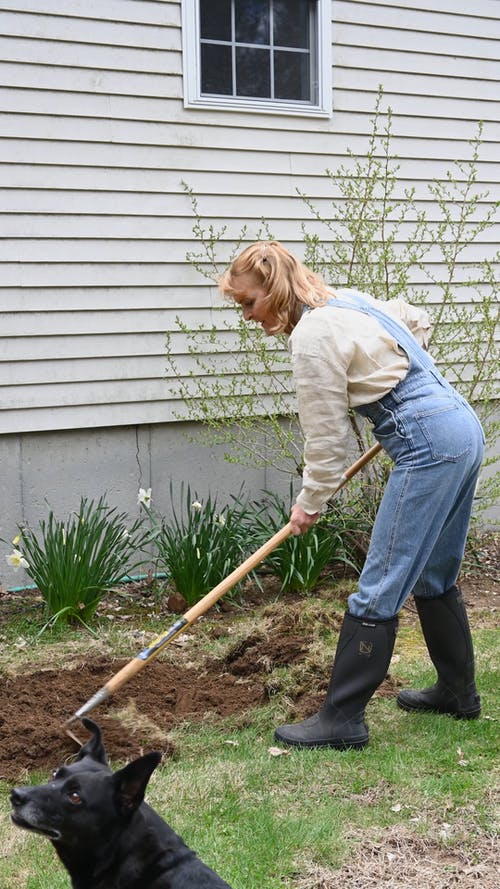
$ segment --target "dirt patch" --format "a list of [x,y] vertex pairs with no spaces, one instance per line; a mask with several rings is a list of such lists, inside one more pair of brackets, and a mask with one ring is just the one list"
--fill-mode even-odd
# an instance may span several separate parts
[[[110,759],[125,759],[139,754],[144,746],[157,746],[162,734],[165,742],[158,747],[167,755],[172,755],[173,749],[167,738],[168,730],[184,719],[221,718],[257,705],[264,699],[263,682],[241,683],[232,674],[213,668],[203,671],[178,667],[170,663],[157,661],[148,665],[146,669],[96,710],[93,716],[103,728]],[[78,749],[61,728],[62,723],[116,673],[127,661],[100,658],[90,663],[77,663],[73,669],[57,671],[45,670],[7,680],[0,696],[0,778],[14,778],[24,770],[43,769],[62,761]],[[136,726],[128,719],[126,729],[115,716],[129,707],[132,700],[135,706]],[[86,739],[85,731],[78,722],[73,728],[79,738]]]
[[308,641],[304,636],[282,635],[276,630],[266,638],[258,634],[252,634],[238,643],[225,659],[225,663],[234,675],[248,678],[254,676],[256,672],[270,673],[276,666],[288,666],[300,659],[308,651]]
[[[160,749],[168,757],[175,752],[168,735],[174,727],[185,721],[218,720],[247,711],[268,701],[267,679],[276,666],[293,664],[304,656],[310,639],[285,632],[279,624],[263,635],[254,634],[237,643],[223,659],[209,657],[195,665],[158,659],[150,663],[111,698],[91,713],[103,730],[111,760],[125,760],[140,755],[144,748]],[[64,733],[62,723],[126,664],[128,660],[112,660],[101,656],[88,661],[77,660],[66,669],[57,670],[45,669],[5,679],[0,690],[0,779],[15,779],[34,769],[47,770],[75,753],[79,746]],[[77,722],[72,728],[83,742],[88,736],[81,724]],[[214,625],[214,632],[217,636],[221,627]]]

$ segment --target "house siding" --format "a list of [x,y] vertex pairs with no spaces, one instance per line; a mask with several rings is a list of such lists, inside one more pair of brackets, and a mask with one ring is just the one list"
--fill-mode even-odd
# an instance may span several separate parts
[[[226,226],[227,248],[245,223],[251,239],[264,216],[277,237],[301,253],[300,224],[307,213],[297,187],[326,209],[332,197],[324,171],[346,161],[347,149],[364,152],[379,83],[384,85],[385,104],[393,108],[393,150],[399,156],[401,186],[414,185],[422,205],[430,203],[426,183],[449,168],[452,161],[468,159],[478,120],[485,122],[478,187],[497,195],[500,169],[500,12],[497,0],[480,0],[475,4],[446,0],[332,0],[333,79],[332,116],[327,119],[184,108],[183,104],[181,2],[13,0],[0,3],[1,62],[0,177],[3,240],[0,244],[0,432],[13,433],[171,422],[177,409],[165,380],[165,330],[175,330],[176,314],[188,322],[211,321],[211,307],[219,304],[218,293],[187,263],[186,252],[193,248],[193,216],[183,180],[195,191],[203,217],[218,227]],[[499,228],[489,230],[470,258],[494,254]],[[188,373],[183,336],[175,334],[173,344]],[[312,220],[308,228],[325,234]]]

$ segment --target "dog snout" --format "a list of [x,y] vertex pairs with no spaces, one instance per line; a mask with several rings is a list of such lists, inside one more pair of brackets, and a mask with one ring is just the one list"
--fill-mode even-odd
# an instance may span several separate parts
[[29,792],[27,788],[17,787],[11,791],[10,798],[11,803],[13,807],[19,808],[28,800],[29,796]]

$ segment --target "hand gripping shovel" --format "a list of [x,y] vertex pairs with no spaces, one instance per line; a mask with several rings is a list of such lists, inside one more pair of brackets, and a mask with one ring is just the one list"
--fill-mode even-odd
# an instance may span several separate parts
[[[150,645],[139,653],[119,671],[79,709],[65,722],[66,726],[81,718],[107,699],[158,655],[168,644],[206,612],[227,592],[246,576],[278,546],[291,535],[291,524],[289,522],[274,535],[174,623],[166,633],[153,640]],[[333,493],[337,493],[343,486],[381,450],[381,446],[377,443],[348,468],[343,475],[340,483]],[[72,732],[66,729],[68,735],[79,742]]]

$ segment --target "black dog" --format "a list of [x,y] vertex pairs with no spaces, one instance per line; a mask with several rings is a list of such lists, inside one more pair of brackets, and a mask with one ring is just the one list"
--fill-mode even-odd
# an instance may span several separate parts
[[13,824],[49,837],[70,875],[73,889],[232,889],[215,872],[205,865],[160,816],[143,801],[147,784],[161,757],[160,753],[152,752],[134,761],[114,774],[109,767],[99,727],[89,719],[82,719],[83,723],[93,736],[80,750],[76,761],[55,771],[51,781],[42,786],[14,788],[11,794]]

